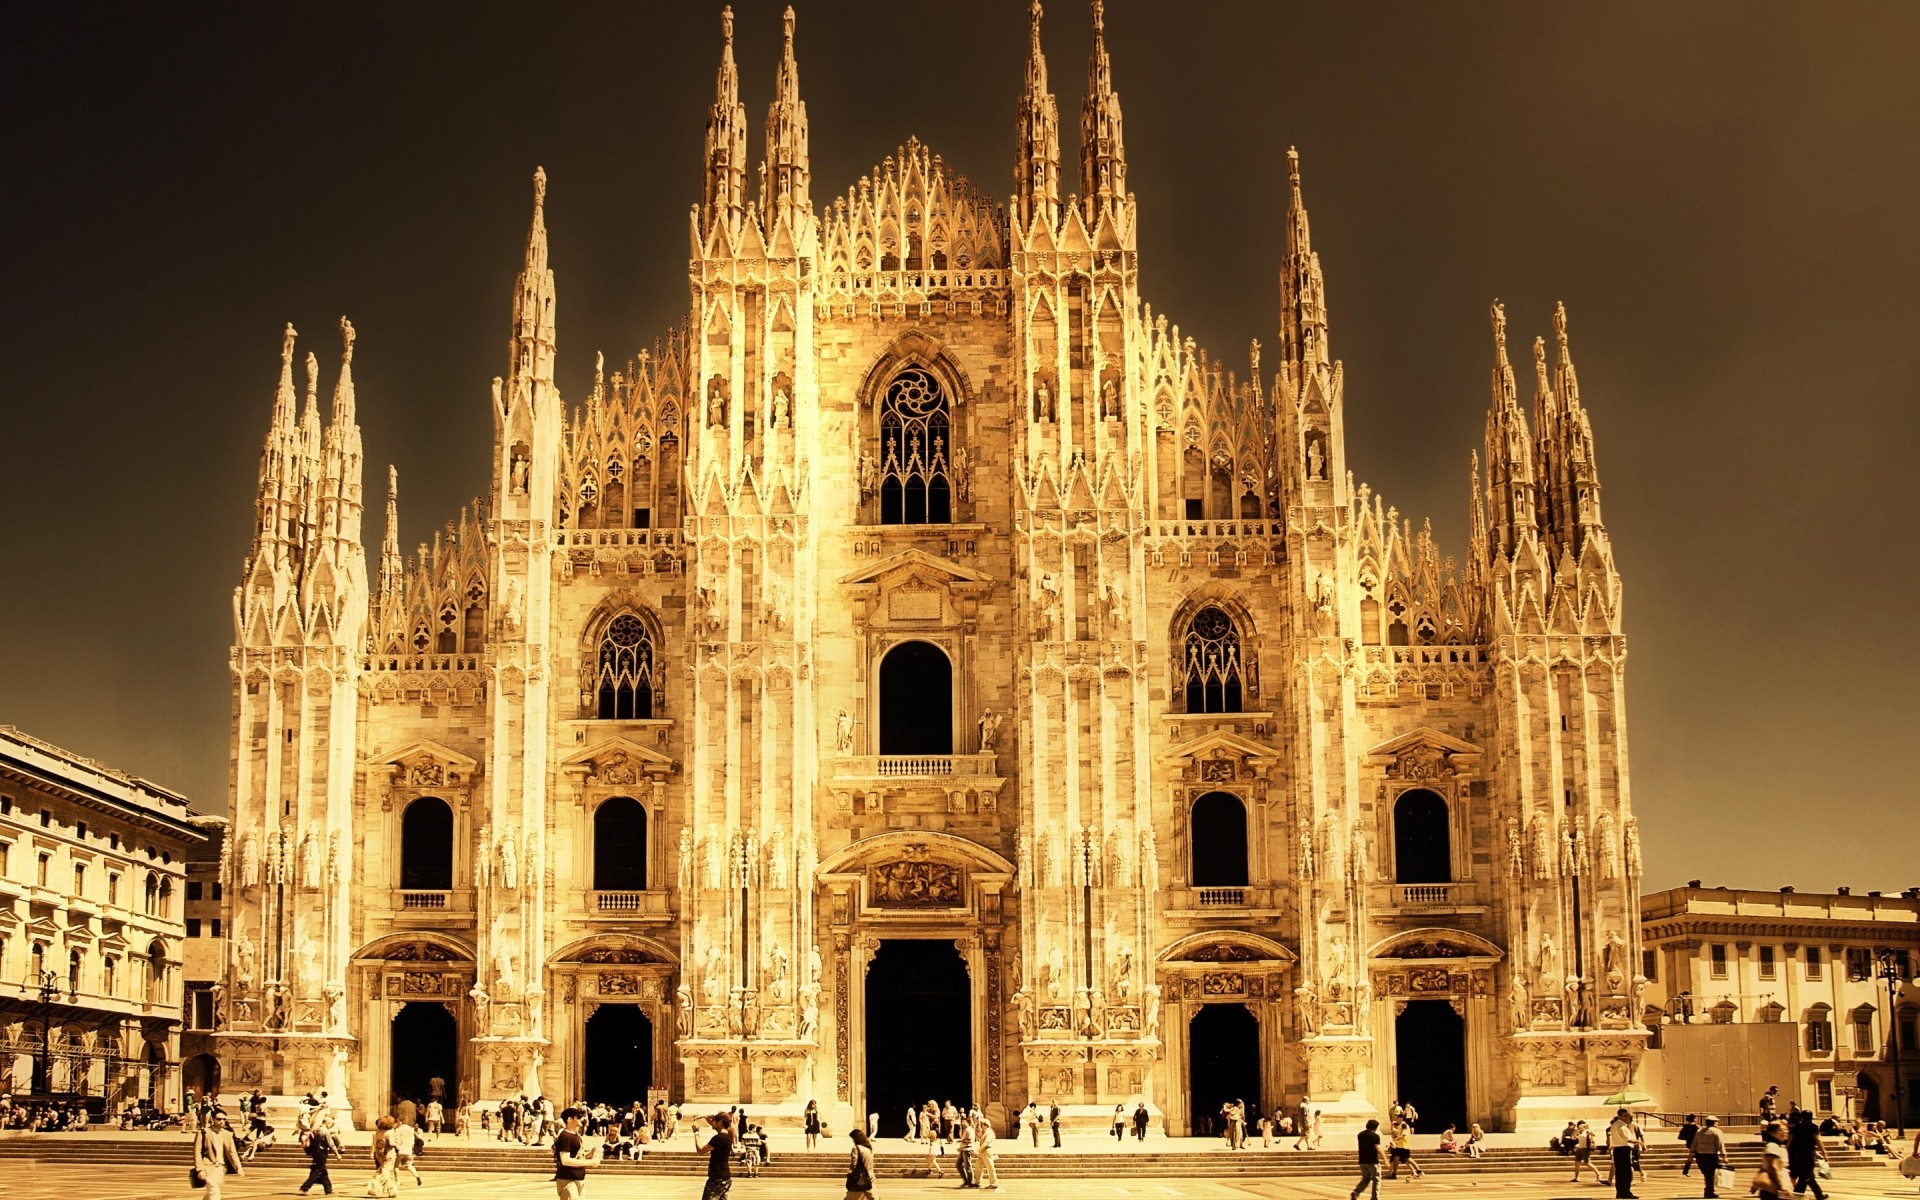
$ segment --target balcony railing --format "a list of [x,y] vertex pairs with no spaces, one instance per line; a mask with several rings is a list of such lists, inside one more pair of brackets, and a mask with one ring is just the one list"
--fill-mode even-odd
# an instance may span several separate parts
[[1445,883],[1435,884],[1400,885],[1400,904],[1405,905],[1442,905],[1451,904],[1454,899],[1453,893],[1454,885]]
[[1248,887],[1203,887],[1195,889],[1195,900],[1200,907],[1244,907],[1247,903]]
[[597,891],[592,894],[594,911],[606,914],[637,913],[641,910],[645,896],[643,891]]
[[976,754],[972,755],[904,755],[848,756],[839,759],[836,775],[842,777],[871,778],[949,777],[960,776],[992,776],[996,774],[994,754]]
[[589,890],[586,895],[586,909],[590,917],[639,919],[664,917],[669,915],[668,901],[671,894],[665,890]]
[[400,907],[405,910],[444,910],[450,907],[451,892],[442,890],[404,890],[400,892],[401,903]]

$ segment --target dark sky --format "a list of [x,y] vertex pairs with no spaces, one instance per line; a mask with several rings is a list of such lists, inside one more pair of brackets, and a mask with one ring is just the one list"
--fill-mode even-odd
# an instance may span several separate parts
[[[1914,814],[1917,573],[1909,528],[1920,380],[1920,5],[1161,4],[1113,0],[1107,26],[1141,220],[1142,293],[1214,353],[1243,366],[1249,338],[1274,344],[1287,145],[1298,144],[1328,288],[1333,351],[1345,361],[1349,461],[1357,475],[1464,553],[1468,451],[1479,446],[1488,396],[1488,301],[1503,297],[1520,352],[1565,299],[1626,596],[1634,805],[1646,831],[1648,890],[1694,878],[1746,886],[1897,888],[1919,883],[1901,846]],[[596,348],[623,362],[683,315],[688,228],[719,41],[718,3],[563,5],[16,5],[0,53],[0,393],[6,415],[0,483],[0,721],[182,790],[206,808],[225,805],[232,590],[239,581],[283,323],[294,321],[333,379],[339,314],[352,316],[374,545],[381,467],[399,465],[404,545],[427,539],[487,482],[488,380],[499,372],[536,163],[547,169],[564,393],[583,399]],[[809,3],[797,15],[801,86],[811,112],[815,202],[829,199],[913,134],[999,199],[1008,194],[1027,31],[1024,3]],[[1083,4],[1054,3],[1044,33],[1064,126],[1063,175],[1073,176],[1090,25]],[[779,42],[779,5],[740,0],[738,47],[756,158]]]

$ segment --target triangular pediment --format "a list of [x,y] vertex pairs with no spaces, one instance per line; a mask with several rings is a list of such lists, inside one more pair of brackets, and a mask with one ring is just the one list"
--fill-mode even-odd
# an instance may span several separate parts
[[993,582],[992,576],[918,549],[908,549],[860,568],[840,578],[839,583],[846,585],[873,584],[887,576],[906,568],[918,568],[922,578],[944,576],[950,582],[988,584]]
[[1484,753],[1481,747],[1431,728],[1422,726],[1377,745],[1366,752],[1369,757],[1393,759],[1411,749],[1426,748],[1437,750],[1448,756],[1470,756],[1476,759]]
[[404,765],[421,758],[430,758],[462,773],[470,773],[479,765],[477,760],[434,740],[420,739],[408,743],[376,759],[376,762],[397,765]]
[[615,786],[637,782],[644,777],[656,777],[672,774],[677,768],[676,762],[669,756],[628,737],[617,736],[604,739],[561,761],[561,768],[585,772],[589,783]]
[[1173,747],[1160,760],[1165,763],[1187,760],[1269,758],[1275,757],[1276,753],[1272,748],[1228,731],[1213,731]]

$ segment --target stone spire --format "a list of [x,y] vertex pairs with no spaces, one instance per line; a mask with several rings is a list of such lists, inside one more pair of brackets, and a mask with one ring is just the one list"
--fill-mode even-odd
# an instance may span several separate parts
[[811,213],[808,126],[805,103],[800,99],[797,64],[794,47],[795,13],[790,6],[784,11],[782,57],[776,72],[775,97],[769,107],[766,134],[767,167],[762,182],[762,215],[764,228],[771,233],[784,217],[798,228]]
[[1024,228],[1038,217],[1050,228],[1057,223],[1059,206],[1059,147],[1057,103],[1049,88],[1040,35],[1042,8],[1039,0],[1032,0],[1030,11],[1030,52],[1025,85],[1017,121],[1019,144],[1016,165],[1015,221]]
[[329,414],[332,426],[343,428],[357,425],[356,401],[352,372],[352,363],[356,333],[349,319],[343,315],[340,320],[343,343],[341,370],[333,393]]
[[547,178],[543,169],[537,167],[534,176],[534,206],[523,269],[517,280],[514,302],[513,329],[510,344],[511,378],[517,387],[526,388],[536,381],[551,382],[553,356],[556,342],[555,325],[555,288],[553,274],[548,265],[548,242],[544,216],[544,202]]
[[1521,544],[1537,538],[1533,449],[1525,415],[1518,403],[1515,376],[1508,357],[1504,306],[1496,299],[1490,309],[1497,358],[1492,373],[1492,394],[1485,439],[1491,549],[1506,559],[1512,559]]
[[402,600],[405,567],[400,548],[399,535],[397,468],[390,464],[389,469],[384,533],[380,565],[379,594],[379,612],[383,622],[392,620],[399,610]]
[[705,142],[705,186],[700,228],[703,238],[718,224],[723,224],[730,230],[737,229],[746,206],[746,114],[739,97],[739,79],[733,53],[733,15],[730,6],[722,10],[723,50],[717,77],[715,101],[710,110]]
[[1090,59],[1088,84],[1083,104],[1081,124],[1081,190],[1088,226],[1096,225],[1102,212],[1120,213],[1127,201],[1126,171],[1120,98],[1113,88],[1110,62],[1104,39],[1104,0],[1092,0],[1093,46]]
[[1305,380],[1308,374],[1331,365],[1324,291],[1324,281],[1318,256],[1312,249],[1308,216],[1302,193],[1299,152],[1290,146],[1288,153],[1290,185],[1286,260],[1281,273],[1282,341],[1283,357],[1297,379]]
[[1580,400],[1577,377],[1571,357],[1564,303],[1556,303],[1554,317],[1557,353],[1550,386],[1548,382],[1544,340],[1538,353],[1542,392],[1549,397],[1549,404],[1537,415],[1538,475],[1544,493],[1542,521],[1553,549],[1579,558],[1591,532],[1601,529],[1600,493],[1590,420]]

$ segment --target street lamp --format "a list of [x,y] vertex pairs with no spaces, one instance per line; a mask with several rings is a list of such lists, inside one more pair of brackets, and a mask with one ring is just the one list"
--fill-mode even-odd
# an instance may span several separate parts
[[[41,1006],[41,1042],[40,1053],[36,1066],[35,1095],[51,1095],[50,1031],[52,1007],[62,991],[60,976],[50,968],[30,973],[28,991],[38,989]],[[69,1002],[76,998],[76,993],[68,991]]]
[[1889,1041],[1894,1087],[1894,1104],[1899,1136],[1904,1138],[1904,1109],[1900,1038],[1897,1004],[1898,989],[1902,979],[1903,954],[1897,954],[1893,949],[1883,949],[1878,956],[1878,976],[1886,981],[1888,993],[1888,1021]]

